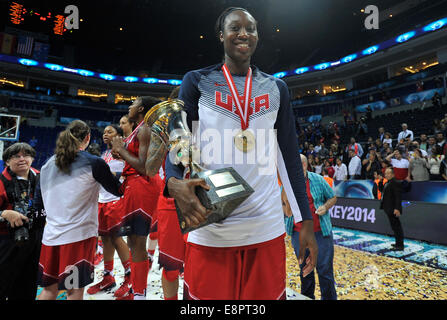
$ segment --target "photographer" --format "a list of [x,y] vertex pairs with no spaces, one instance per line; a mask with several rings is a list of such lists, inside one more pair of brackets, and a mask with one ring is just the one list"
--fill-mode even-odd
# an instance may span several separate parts
[[0,227],[0,300],[16,300],[20,299],[34,300],[37,292],[37,275],[42,236],[45,220],[41,210],[37,210],[35,200],[37,193],[36,188],[39,176],[37,170],[30,168],[36,154],[35,150],[28,143],[15,143],[6,149],[3,154],[3,158],[7,166],[0,176],[0,208],[1,212]]

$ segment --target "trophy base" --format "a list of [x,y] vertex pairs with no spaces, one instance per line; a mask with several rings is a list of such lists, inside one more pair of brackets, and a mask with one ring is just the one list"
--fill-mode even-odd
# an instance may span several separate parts
[[213,223],[219,222],[223,220],[229,215],[243,202],[251,195],[254,191],[240,175],[231,167],[221,169],[201,171],[192,175],[191,179],[199,178],[204,179],[207,184],[212,188],[208,191],[200,187],[196,187],[196,194],[203,206],[212,211],[211,213],[203,223],[195,227],[187,227],[185,220],[176,203],[176,206],[179,223],[182,234],[186,233]]

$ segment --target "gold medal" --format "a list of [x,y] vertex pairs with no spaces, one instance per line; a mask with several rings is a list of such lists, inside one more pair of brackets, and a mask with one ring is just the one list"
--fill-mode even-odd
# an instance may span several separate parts
[[186,226],[186,225],[185,221],[182,221],[181,223],[181,227],[183,230]]
[[234,143],[237,148],[241,151],[246,153],[254,149],[255,145],[255,137],[253,133],[251,131],[247,130],[241,130],[235,135],[234,139]]

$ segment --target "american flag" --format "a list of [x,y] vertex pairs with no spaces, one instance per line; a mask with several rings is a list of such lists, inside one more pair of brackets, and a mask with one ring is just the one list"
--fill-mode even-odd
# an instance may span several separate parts
[[34,41],[34,38],[27,36],[20,36],[18,40],[17,50],[17,54],[19,54],[29,56],[32,54],[33,45]]

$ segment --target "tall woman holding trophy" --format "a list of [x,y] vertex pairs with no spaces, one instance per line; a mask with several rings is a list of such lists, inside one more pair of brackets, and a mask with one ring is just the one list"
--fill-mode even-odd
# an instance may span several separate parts
[[118,299],[121,300],[145,300],[148,274],[149,272],[149,263],[146,248],[147,237],[149,233],[155,212],[157,207],[157,203],[161,188],[161,178],[157,175],[151,178],[146,176],[145,164],[151,135],[149,127],[145,124],[143,120],[146,113],[150,108],[161,101],[153,97],[138,97],[129,108],[128,119],[136,123],[137,125],[130,135],[124,139],[121,137],[114,137],[112,141],[112,151],[116,156],[125,160],[125,165],[122,175],[125,179],[122,186],[124,195],[122,201],[123,211],[123,219],[122,223],[124,226],[120,234],[128,236],[128,242],[131,252],[131,275],[132,291],[128,294]]
[[[205,130],[216,130],[222,138],[213,147],[220,146],[224,161],[205,161],[204,166],[211,170],[228,167],[228,159],[232,160],[231,166],[255,191],[224,220],[191,231],[188,235],[185,259],[184,284],[184,299],[286,299],[286,259],[284,239],[285,232],[280,192],[277,184],[279,172],[296,221],[303,221],[304,232],[300,235],[301,250],[299,258],[303,259],[306,247],[311,252],[303,271],[305,277],[316,265],[317,248],[313,232],[313,223],[308,203],[296,136],[294,117],[290,105],[287,85],[282,81],[264,73],[251,64],[251,58],[255,51],[258,41],[257,22],[247,10],[242,8],[227,8],[216,21],[216,34],[224,49],[224,63],[189,72],[184,76],[178,99],[183,100],[189,128],[194,120],[199,122],[199,138]],[[167,186],[164,192],[174,198],[188,225],[197,226],[207,219],[209,212],[201,203],[195,193],[195,187],[200,186],[207,190],[211,188],[201,179],[183,179],[184,167],[166,161]],[[268,152],[276,152],[275,163],[269,174],[263,173],[256,155],[254,163],[245,160],[259,149],[261,145]],[[276,130],[277,135],[275,141],[257,141],[256,132]],[[223,138],[229,131],[234,133],[230,142]],[[242,164],[235,160],[236,156],[245,159]],[[231,154],[228,154],[228,143],[231,143]]]

